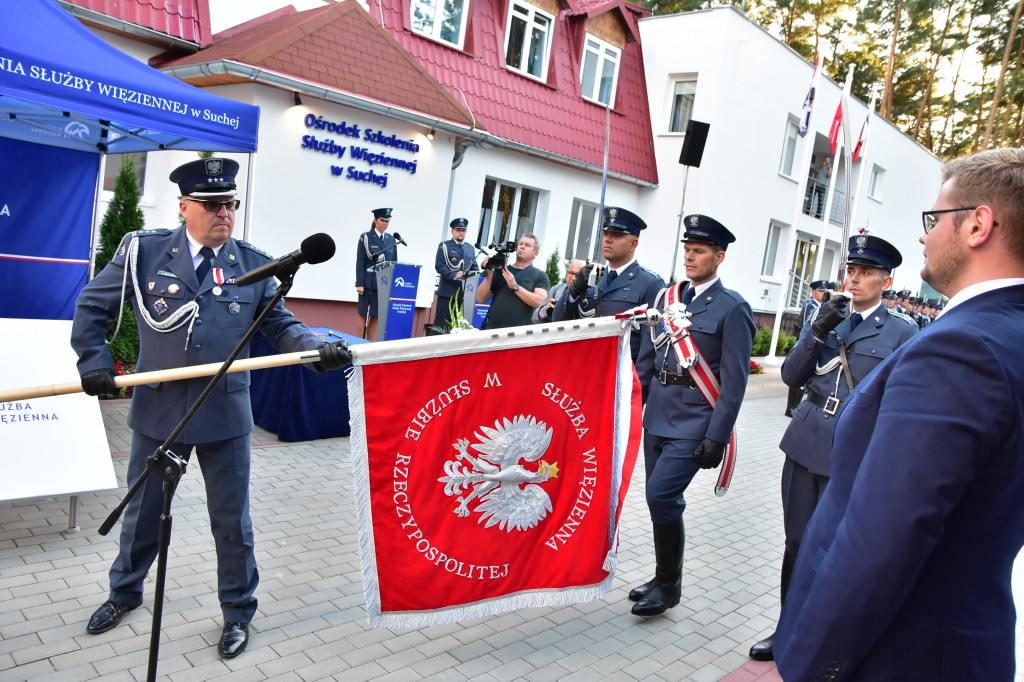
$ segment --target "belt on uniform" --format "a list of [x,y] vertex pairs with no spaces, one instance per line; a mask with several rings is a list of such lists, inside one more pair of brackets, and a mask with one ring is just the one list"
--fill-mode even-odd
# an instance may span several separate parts
[[821,408],[825,414],[832,416],[836,414],[843,401],[836,396],[824,396],[807,388],[806,393],[806,400]]
[[680,385],[695,388],[696,384],[689,372],[680,374],[664,369],[656,370],[656,376],[659,382],[663,385]]

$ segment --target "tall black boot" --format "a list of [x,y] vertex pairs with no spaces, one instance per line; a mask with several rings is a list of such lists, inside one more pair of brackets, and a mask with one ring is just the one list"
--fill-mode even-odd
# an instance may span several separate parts
[[685,535],[683,522],[681,518],[673,523],[653,523],[656,566],[654,584],[650,589],[631,610],[634,615],[647,617],[661,614],[678,604],[680,600],[683,554]]
[[[749,657],[754,660],[763,661],[774,661],[773,644],[774,632],[768,637],[759,641],[752,646],[749,653]],[[781,603],[784,605],[796,558],[794,554],[785,551],[783,558],[781,573],[781,581],[780,585]]]

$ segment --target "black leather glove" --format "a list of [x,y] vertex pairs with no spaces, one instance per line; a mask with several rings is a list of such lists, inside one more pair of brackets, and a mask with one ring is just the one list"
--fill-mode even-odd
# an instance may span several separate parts
[[832,330],[848,317],[848,298],[844,296],[831,297],[829,292],[825,292],[821,305],[812,323],[811,328],[812,333],[817,340],[824,342]]
[[339,369],[350,363],[352,359],[351,353],[347,345],[344,341],[338,341],[334,342],[327,342],[320,344],[317,348],[320,358],[320,360],[312,364],[312,368],[322,375],[329,371]]
[[92,396],[111,395],[117,395],[120,390],[114,383],[115,371],[108,369],[99,369],[88,372],[80,377],[83,391],[88,395]]
[[568,285],[567,291],[571,299],[577,299],[585,293],[588,287],[589,277],[594,267],[594,263],[587,263],[580,271],[575,278],[572,283]]
[[705,438],[694,452],[694,456],[700,468],[705,469],[717,468],[721,464],[725,452],[726,444]]

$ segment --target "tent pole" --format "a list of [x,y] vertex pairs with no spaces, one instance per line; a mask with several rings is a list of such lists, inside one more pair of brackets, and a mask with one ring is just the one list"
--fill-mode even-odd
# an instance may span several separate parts
[[100,202],[102,194],[102,185],[105,172],[105,168],[107,156],[106,152],[101,151],[99,155],[96,186],[94,192],[94,207],[90,234],[89,249],[89,263],[87,280],[92,278],[94,272],[96,252],[96,242],[98,229],[98,225]]
[[251,243],[250,232],[250,226],[252,206],[252,197],[254,184],[253,180],[254,164],[254,153],[250,152],[248,156],[246,183],[245,210],[244,217],[243,240]]

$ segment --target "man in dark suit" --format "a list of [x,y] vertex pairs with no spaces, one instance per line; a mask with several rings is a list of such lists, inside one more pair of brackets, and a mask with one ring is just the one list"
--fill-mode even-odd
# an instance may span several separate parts
[[[798,336],[809,324],[819,309],[823,295],[829,288],[829,280],[817,280],[810,283],[810,294],[801,311],[798,320]],[[799,404],[803,397],[803,386],[790,387],[789,391],[785,416],[792,417],[794,411]]]
[[[849,238],[847,274],[843,294],[834,296],[822,304],[814,320],[805,328],[782,366],[782,378],[790,387],[805,387],[806,398],[797,408],[780,444],[786,455],[782,476],[782,501],[786,539],[781,571],[781,596],[785,603],[790,578],[805,528],[829,481],[833,435],[837,413],[852,389],[896,349],[915,335],[919,329],[907,316],[888,310],[881,302],[883,292],[892,284],[891,272],[902,263],[902,255],[888,242],[875,236],[862,234]],[[773,660],[773,636],[753,644],[749,654],[755,660]],[[848,316],[848,300],[854,313]]]
[[464,276],[468,273],[478,272],[479,269],[475,261],[475,251],[472,245],[465,243],[468,222],[467,218],[455,218],[450,224],[452,238],[439,244],[435,260],[435,269],[440,277],[437,292],[437,308],[433,325],[436,333],[444,333],[450,325],[450,310],[452,299],[457,299],[459,306],[463,305],[462,297],[465,287]]
[[[640,232],[648,226],[639,216],[625,209],[614,207],[606,207],[602,217],[602,253],[608,264],[608,270],[595,287],[588,288],[589,278],[594,264],[587,264],[558,300],[551,315],[552,321],[559,321],[598,316],[611,316],[644,304],[652,305],[659,291],[665,287],[665,282],[658,274],[640,266],[635,257]],[[635,364],[640,344],[640,331],[636,328],[631,335],[631,354]]]
[[377,339],[378,290],[375,266],[385,263],[397,261],[397,243],[394,237],[387,232],[392,215],[393,208],[379,208],[372,211],[374,217],[371,225],[371,229],[360,235],[357,246],[356,269],[356,288],[358,296],[358,312],[360,328],[358,332],[365,339],[373,340]]
[[[685,536],[682,515],[686,505],[683,494],[699,468],[714,468],[720,465],[737,417],[747,383],[754,326],[751,308],[738,293],[724,288],[716,273],[734,236],[719,222],[703,214],[685,217],[684,260],[688,281],[675,286],[685,310],[678,320],[689,323],[688,331],[720,387],[713,407],[686,368],[681,367],[671,343],[654,344],[662,329],[654,327],[643,333],[636,367],[646,401],[644,420],[644,452],[646,472],[646,497],[652,520],[656,565],[654,579],[630,591],[629,598],[637,602],[631,611],[639,616],[655,616],[678,604],[680,598],[683,552]],[[665,299],[675,295],[667,290],[657,301],[658,309],[673,313],[679,304],[667,305]]]
[[[120,317],[123,282],[135,312],[140,339],[139,372],[223,362],[277,293],[273,278],[239,288],[233,279],[272,260],[267,254],[231,236],[238,202],[235,198],[237,161],[212,157],[185,164],[170,174],[182,193],[179,208],[186,226],[172,230],[148,230],[127,234],[114,258],[83,290],[77,300],[70,343],[78,354],[83,390],[90,395],[115,394],[113,361],[105,338],[108,320]],[[211,528],[216,547],[219,597],[225,623],[218,650],[227,659],[244,651],[257,602],[254,592],[259,579],[254,553],[254,538],[249,512],[250,433],[253,423],[249,392],[249,372],[227,373],[169,450],[185,460],[195,448],[205,483]],[[142,604],[143,582],[157,553],[159,520],[164,496],[160,476],[150,475],[126,508],[121,529],[119,553],[110,569],[110,597],[91,617],[86,632],[96,635],[116,627],[123,615]],[[208,384],[207,377],[135,386],[128,421],[134,435],[126,480],[132,484],[146,468],[146,461],[171,433]],[[278,302],[260,331],[281,351],[320,350],[319,372],[342,367],[351,359],[343,344],[325,344]]]
[[1007,681],[1014,679],[1015,614],[1010,582],[1012,563],[1024,543],[1024,390],[1024,198],[1024,149],[989,150],[945,164],[943,183],[932,209],[923,213],[924,281],[951,299],[938,319],[890,355],[851,394],[836,424],[830,482],[806,531],[774,642],[779,671],[785,680],[956,681]]

